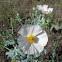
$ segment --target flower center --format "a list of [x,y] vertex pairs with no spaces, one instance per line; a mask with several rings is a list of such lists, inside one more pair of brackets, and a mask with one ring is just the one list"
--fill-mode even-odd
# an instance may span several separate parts
[[48,14],[48,11],[47,12]]
[[35,42],[36,38],[35,36],[31,35],[28,37],[28,41],[31,43]]

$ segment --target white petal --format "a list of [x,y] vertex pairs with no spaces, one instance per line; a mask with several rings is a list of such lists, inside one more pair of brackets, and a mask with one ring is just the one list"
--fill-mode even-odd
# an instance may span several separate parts
[[33,25],[34,28],[32,34],[33,35],[35,36],[41,32],[42,32],[42,30],[40,26],[38,25]]
[[23,47],[25,48],[22,48],[24,53],[27,54],[29,54],[29,49],[31,45],[30,43],[25,43],[27,44]]
[[40,10],[42,9],[42,5],[37,5],[39,11]]
[[32,43],[30,47],[29,45],[29,48],[28,48],[24,50],[23,50],[25,54],[29,54],[30,55],[38,53],[38,51]]
[[31,34],[33,29],[33,25],[29,24],[22,26],[18,32],[20,34],[23,36],[27,36]]
[[44,15],[45,13],[48,9],[48,5],[43,5],[43,6],[42,10],[41,10]]
[[27,34],[27,32],[26,27],[28,26],[23,26],[19,29],[18,33],[22,35],[22,36],[26,36]]
[[27,36],[28,37],[30,35],[34,35],[34,36],[41,32],[42,32],[42,30],[40,26],[38,25],[32,25],[28,24],[23,26],[22,26],[20,30],[17,32],[19,33],[23,36]]
[[48,14],[51,14],[53,10],[53,8],[48,8]]
[[48,41],[48,37],[45,31],[43,31],[45,32],[37,36],[38,40],[38,44],[40,44],[42,46],[46,46],[46,45]]
[[42,10],[42,13],[45,14],[47,13],[47,9],[45,10],[46,9]]
[[48,8],[48,5],[43,5],[44,8]]
[[19,36],[17,40],[17,41],[19,45],[19,46],[17,47],[22,48],[26,45],[27,41],[25,37],[21,36]]
[[29,46],[29,48],[25,50],[23,50],[25,54],[34,54],[33,47],[31,46]]
[[33,43],[34,46],[38,52],[39,53],[41,53],[43,51],[44,47],[45,46],[41,46],[41,45],[37,43]]
[[27,38],[30,34],[31,36],[34,28],[34,25],[28,24],[30,25],[26,25],[28,26],[27,29],[28,34],[27,36]]

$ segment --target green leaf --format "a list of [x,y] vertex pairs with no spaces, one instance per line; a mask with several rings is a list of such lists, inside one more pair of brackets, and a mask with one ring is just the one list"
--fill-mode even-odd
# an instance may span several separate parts
[[9,32],[11,31],[9,30],[8,30],[5,32],[9,35],[7,36],[14,40],[13,34]]
[[10,45],[14,45],[15,43],[15,41],[13,40],[10,40],[6,41],[4,46],[6,47],[6,46]]
[[50,22],[51,22],[49,18],[46,20],[47,24]]
[[62,25],[61,24],[60,29],[62,29]]
[[52,30],[54,28],[57,30],[61,29],[60,28],[60,26],[52,24],[52,26],[50,30]]
[[[7,56],[12,58],[10,59],[16,59],[14,58],[18,59],[18,57],[16,56],[22,55],[20,56],[24,56],[23,52],[21,52],[19,48],[14,47],[14,49],[12,50],[7,48],[9,51],[4,54],[9,55]],[[19,59],[20,59],[20,58],[19,57]]]
[[11,60],[11,62],[16,62],[16,59],[12,59],[14,60]]
[[16,15],[16,19],[22,26],[23,24],[22,23],[22,19],[20,17],[18,12]]

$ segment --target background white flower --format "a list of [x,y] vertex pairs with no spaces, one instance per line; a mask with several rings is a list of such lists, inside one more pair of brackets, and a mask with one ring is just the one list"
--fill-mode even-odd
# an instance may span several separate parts
[[45,14],[51,14],[53,10],[53,8],[48,8],[48,5],[42,5],[44,6],[40,5],[37,5],[39,11],[40,9],[42,13]]
[[37,5],[39,11],[40,10],[42,9],[42,5]]
[[34,25],[28,24],[23,26],[22,26],[20,30],[17,32],[22,35],[20,36],[19,36],[17,40],[18,40],[19,47],[18,45],[18,47],[22,48],[23,52],[26,54],[31,54],[29,55],[39,53],[43,51],[44,47],[44,45],[45,47],[48,41],[48,37],[45,31],[43,31],[39,25]]

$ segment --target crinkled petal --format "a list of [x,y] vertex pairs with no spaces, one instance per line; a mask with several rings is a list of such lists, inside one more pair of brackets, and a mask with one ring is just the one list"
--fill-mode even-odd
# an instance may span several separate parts
[[48,5],[43,5],[44,8],[48,8]]
[[18,33],[22,35],[22,36],[26,36],[27,34],[27,32],[26,27],[28,26],[23,26],[19,29]]
[[53,10],[53,8],[48,8],[48,14],[51,14]]
[[27,36],[28,37],[30,35],[34,35],[34,36],[38,34],[40,32],[42,32],[42,30],[40,26],[38,25],[32,25],[29,24],[22,26],[20,30],[17,32],[23,36]]
[[46,46],[46,45],[48,41],[48,37],[45,31],[41,34],[40,32],[40,35],[37,36],[38,40],[38,43],[36,44],[40,44],[42,46]]
[[42,9],[42,5],[37,5],[39,11],[40,10]]
[[41,53],[43,51],[44,47],[45,46],[41,46],[38,42],[38,45],[37,43],[33,43],[34,47],[37,51],[39,53]]
[[19,45],[19,46],[17,47],[22,48],[26,45],[27,41],[25,37],[21,36],[19,36],[17,40],[17,41]]
[[32,31],[34,26],[30,24],[29,24],[22,26],[18,32],[20,34],[23,36],[27,36],[31,35]]
[[41,10],[43,14],[47,14],[46,13],[48,9],[48,5],[43,5],[43,6],[42,10]]
[[45,14],[47,13],[47,8],[46,10],[42,10],[42,13]]
[[34,28],[33,29],[32,35],[36,36],[38,34],[41,32],[42,32],[42,30],[40,26],[38,25],[33,25]]
[[24,50],[23,48],[23,52],[26,54],[29,54],[30,55],[38,53],[38,51],[34,46],[32,43],[29,47],[30,48],[28,48]]

